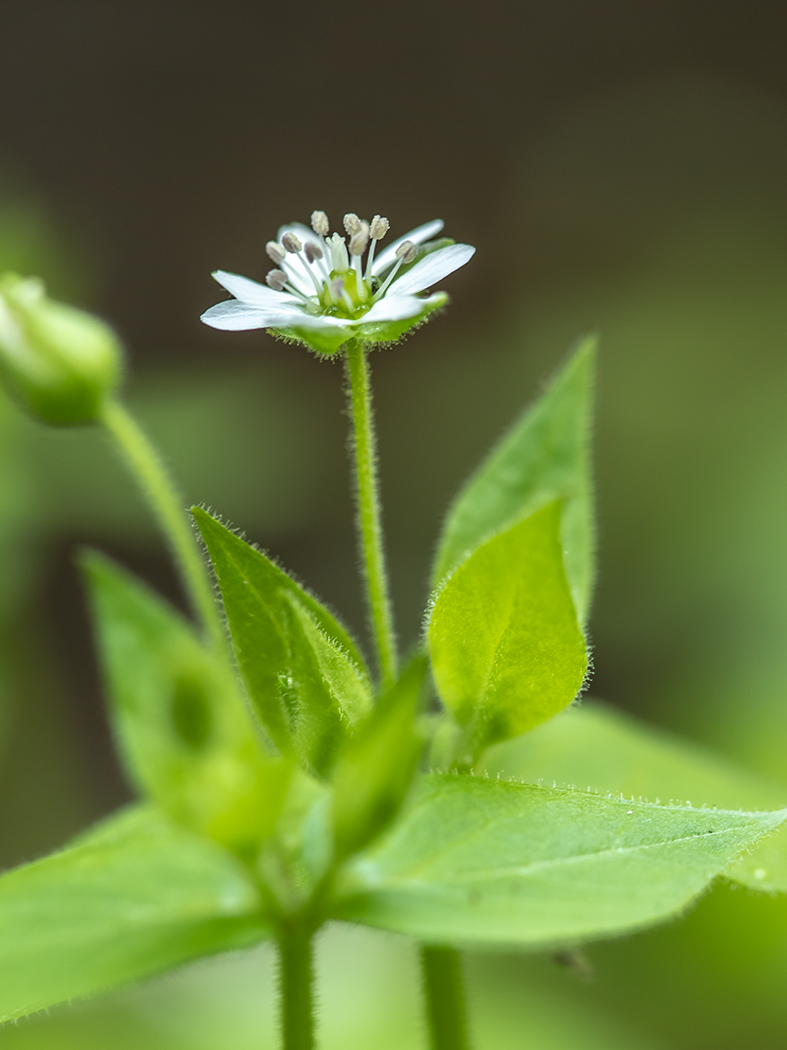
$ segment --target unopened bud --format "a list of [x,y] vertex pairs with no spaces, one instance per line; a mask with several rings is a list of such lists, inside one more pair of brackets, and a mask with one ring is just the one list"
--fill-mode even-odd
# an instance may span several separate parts
[[13,274],[5,274],[0,279],[0,376],[9,391],[22,406],[45,422],[56,425],[82,424],[96,421],[119,380],[122,360],[119,343],[111,329],[92,315],[48,298],[42,281],[36,278],[21,278]]
[[405,264],[409,264],[415,260],[418,251],[417,246],[410,241],[405,241],[397,248],[395,253],[397,258],[401,260]]
[[283,261],[286,256],[286,252],[282,246],[277,242],[273,241],[269,241],[266,245],[266,252],[273,262],[278,265]]
[[343,223],[347,235],[351,237],[358,233],[362,227],[361,221],[358,215],[354,213],[348,213],[344,216]]
[[316,233],[324,237],[329,235],[330,230],[330,224],[327,214],[323,211],[314,210],[312,214],[311,219],[312,230]]
[[304,251],[306,258],[309,263],[312,263],[316,260],[322,259],[324,254],[321,247],[314,242],[307,242],[305,246]]
[[301,251],[302,244],[299,238],[298,238],[293,232],[286,232],[282,238],[282,245],[286,252],[295,254]]
[[366,223],[362,222],[361,227],[351,238],[349,247],[351,255],[355,256],[359,256],[363,255],[367,248],[369,243],[369,227]]
[[287,282],[288,278],[286,273],[279,269],[272,269],[266,276],[266,282],[269,287],[278,292],[283,290]]
[[389,230],[390,226],[388,219],[379,215],[375,215],[370,226],[370,237],[375,240],[379,240],[385,237]]

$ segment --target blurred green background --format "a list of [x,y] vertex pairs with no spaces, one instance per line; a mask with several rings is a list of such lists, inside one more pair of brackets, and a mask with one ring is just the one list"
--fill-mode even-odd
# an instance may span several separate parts
[[[222,297],[208,275],[217,266],[261,278],[268,267],[262,247],[281,222],[324,207],[335,221],[345,210],[388,214],[397,235],[439,213],[451,235],[479,246],[472,264],[449,280],[451,310],[409,342],[374,357],[386,519],[400,633],[407,643],[416,638],[438,522],[462,478],[587,329],[601,334],[596,441],[600,572],[592,627],[596,671],[592,693],[689,736],[787,783],[787,68],[783,60],[784,12],[780,3],[565,0],[323,5],[28,0],[5,10],[0,123],[0,267],[44,275],[54,294],[97,310],[119,328],[130,350],[129,399],[181,481],[186,499],[210,505],[272,552],[364,632],[347,484],[341,371],[259,333],[224,334],[200,326],[198,313]],[[107,549],[179,602],[177,583],[146,512],[100,434],[39,429],[2,401],[0,421],[0,861],[5,867],[38,856],[129,797],[110,744],[73,554],[82,542]],[[787,1043],[787,903],[721,885],[681,922],[588,949],[590,981],[539,956],[477,955],[467,960],[477,1050],[740,1050],[781,1050]],[[196,964],[166,978],[0,1029],[0,1047],[46,1050],[209,1050],[274,1046],[271,956],[265,950]],[[414,947],[397,938],[337,926],[319,942],[322,1047],[423,1048]]]

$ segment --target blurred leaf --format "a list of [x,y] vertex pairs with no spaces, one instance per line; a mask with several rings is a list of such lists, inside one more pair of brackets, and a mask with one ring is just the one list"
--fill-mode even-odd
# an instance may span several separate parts
[[371,706],[371,687],[365,666],[353,641],[331,614],[263,554],[250,546],[204,511],[194,507],[194,513],[212,561],[221,591],[240,669],[259,719],[276,745],[285,753],[293,748],[305,765],[325,775],[349,729]]
[[228,852],[173,825],[153,810],[139,807],[120,814],[65,850],[0,876],[0,1019],[9,1020],[78,996],[87,995],[164,970],[193,958],[251,944],[268,934],[259,916],[260,903],[256,889],[240,864]]
[[433,574],[435,587],[484,541],[548,501],[562,500],[561,540],[570,588],[581,622],[587,617],[594,578],[594,530],[590,468],[589,438],[596,338],[585,339],[539,401],[525,413],[468,482],[455,500],[445,524]]
[[521,733],[556,714],[574,699],[582,684],[587,666],[586,649],[566,579],[559,540],[560,507],[553,503],[483,544],[451,576],[437,596],[428,625],[428,642],[436,684],[441,698],[467,732],[473,750]]
[[[787,804],[787,789],[771,783],[698,746],[673,737],[612,708],[594,702],[569,710],[529,734],[496,746],[484,756],[483,769],[491,775],[551,783],[655,801],[677,800],[685,804],[767,810]],[[787,829],[782,828],[758,844],[724,874],[755,889],[787,891]]]
[[382,832],[396,815],[411,784],[423,746],[423,740],[417,730],[416,719],[426,668],[425,658],[420,653],[406,668],[394,686],[384,694],[369,716],[357,728],[339,755],[332,778],[334,790],[334,822],[337,853],[343,857],[363,847],[374,837]]
[[340,888],[346,896],[339,917],[407,934],[432,943],[458,942],[540,946],[568,944],[635,929],[683,910],[731,861],[787,818],[787,810],[770,813],[727,812],[612,800],[591,794],[456,775],[428,775],[422,785],[420,796],[377,846],[349,862]]
[[88,551],[82,558],[110,700],[112,721],[120,748],[134,782],[174,818],[244,853],[254,852],[274,819],[278,795],[284,790],[278,766],[264,755],[250,716],[227,669],[203,648],[197,634],[179,613],[139,581],[100,554]]

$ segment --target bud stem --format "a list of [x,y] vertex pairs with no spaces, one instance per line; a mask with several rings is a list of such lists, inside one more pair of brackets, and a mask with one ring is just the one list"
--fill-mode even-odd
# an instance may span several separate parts
[[369,610],[375,639],[382,689],[390,687],[396,679],[397,667],[396,646],[385,559],[378,488],[376,441],[372,407],[367,350],[357,340],[350,340],[345,346],[354,447],[358,528]]
[[101,420],[116,443],[122,456],[149,504],[167,540],[181,575],[182,582],[194,612],[201,622],[206,636],[217,653],[227,653],[227,642],[206,564],[199,549],[194,531],[189,524],[179,495],[154,447],[128,411],[118,401],[109,401],[102,410]]

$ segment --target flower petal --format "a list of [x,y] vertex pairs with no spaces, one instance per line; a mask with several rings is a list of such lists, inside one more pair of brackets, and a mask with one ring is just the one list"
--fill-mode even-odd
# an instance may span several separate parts
[[436,219],[420,226],[386,246],[375,259],[373,266],[373,274],[377,275],[392,265],[396,260],[396,251],[399,246],[408,240],[417,245],[423,243],[443,229],[444,224],[443,220]]
[[300,323],[304,315],[300,309],[283,303],[279,306],[271,306],[251,305],[238,299],[232,299],[215,305],[202,314],[200,319],[209,326],[221,330],[236,331],[275,327],[287,327]]
[[381,299],[358,321],[353,323],[357,325],[400,320],[417,316],[430,308],[439,296],[434,296],[427,299],[421,298],[414,295],[387,295]]
[[433,285],[468,262],[475,252],[475,247],[463,244],[452,244],[427,255],[400,277],[392,282],[390,294],[398,297],[419,292]]
[[278,292],[265,285],[240,275],[218,270],[212,274],[213,278],[224,288],[241,301],[250,305],[268,307],[297,304],[297,300],[292,296],[286,293]]

